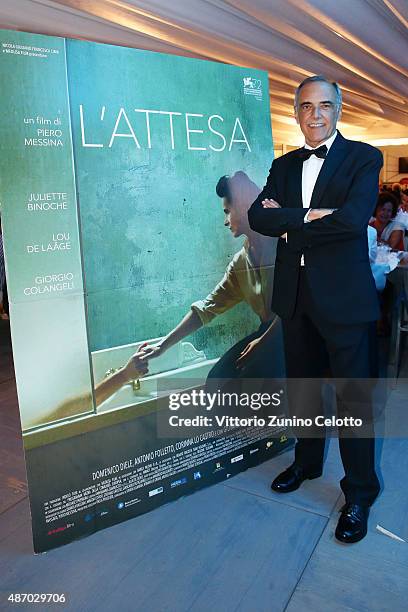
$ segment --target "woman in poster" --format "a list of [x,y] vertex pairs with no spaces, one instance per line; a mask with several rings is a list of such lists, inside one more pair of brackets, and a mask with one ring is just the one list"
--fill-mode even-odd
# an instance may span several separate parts
[[279,321],[270,308],[272,292],[276,239],[267,238],[252,231],[248,224],[247,211],[260,192],[259,187],[242,171],[238,171],[232,176],[224,176],[220,178],[216,187],[216,193],[221,198],[225,219],[224,224],[236,238],[246,236],[245,244],[234,256],[228,266],[223,277],[207,297],[192,304],[190,309],[178,325],[167,334],[159,344],[147,346],[143,349],[146,360],[158,357],[173,345],[241,302],[246,302],[260,319],[260,325],[258,329],[234,345],[222,356],[209,373],[208,379],[261,378],[280,378],[284,376],[283,353]]

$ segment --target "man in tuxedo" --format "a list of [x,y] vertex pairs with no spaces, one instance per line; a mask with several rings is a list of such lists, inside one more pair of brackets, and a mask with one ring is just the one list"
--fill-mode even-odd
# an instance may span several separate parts
[[[348,543],[359,541],[366,535],[369,509],[379,492],[380,486],[375,470],[373,429],[371,419],[370,380],[376,377],[373,356],[375,352],[375,322],[379,315],[378,299],[369,261],[367,237],[367,226],[377,199],[379,174],[382,164],[382,152],[364,143],[347,140],[337,131],[336,125],[341,112],[341,92],[338,86],[320,75],[305,79],[297,88],[295,96],[295,116],[305,138],[305,146],[273,161],[265,187],[250,208],[248,215],[251,228],[265,235],[280,237],[277,250],[272,308],[282,319],[288,382],[297,379],[289,388],[289,398],[292,414],[307,411],[314,424],[302,438],[298,435],[294,463],[273,481],[272,490],[282,493],[293,491],[305,480],[319,477],[322,472],[326,432],[315,425],[314,417],[320,413],[321,381],[329,365],[332,377],[340,381],[337,388],[337,415],[362,416],[365,421],[364,437],[346,427],[339,427],[339,444],[345,475],[340,484],[346,498],[335,533],[337,540]],[[303,392],[304,383],[310,382],[308,394]],[[312,390],[319,387],[319,396]]]

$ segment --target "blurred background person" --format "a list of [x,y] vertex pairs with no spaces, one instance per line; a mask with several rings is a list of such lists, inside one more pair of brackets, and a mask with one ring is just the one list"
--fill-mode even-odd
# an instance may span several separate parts
[[381,192],[378,197],[374,213],[374,217],[370,221],[370,225],[376,229],[378,242],[382,242],[389,245],[393,249],[404,251],[404,245],[403,239],[405,229],[395,218],[398,212],[399,203],[395,195],[389,192]]

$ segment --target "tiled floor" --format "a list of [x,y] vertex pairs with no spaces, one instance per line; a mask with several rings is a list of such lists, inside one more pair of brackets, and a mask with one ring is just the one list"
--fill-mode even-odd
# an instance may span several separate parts
[[[338,482],[342,472],[336,439],[331,440],[322,479],[306,482],[297,492],[283,496],[272,493],[269,487],[271,478],[292,461],[288,452],[229,480],[168,504],[154,511],[43,555],[33,556],[24,467],[14,382],[10,365],[10,355],[3,325],[0,352],[0,459],[0,610],[15,610],[16,606],[6,602],[10,592],[43,592],[66,593],[67,603],[41,609],[82,611],[199,612],[322,611],[402,611],[407,609],[408,591],[408,544],[391,539],[376,530],[377,523],[408,541],[408,439],[386,440],[381,446],[381,471],[386,487],[371,512],[369,534],[362,542],[348,547],[337,543],[333,535],[341,499]],[[395,392],[395,402],[408,395],[408,386],[401,372],[401,381]]]

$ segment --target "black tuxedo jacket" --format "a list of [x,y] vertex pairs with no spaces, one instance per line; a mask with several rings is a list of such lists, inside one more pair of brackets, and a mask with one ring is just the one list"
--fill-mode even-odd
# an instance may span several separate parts
[[[382,164],[382,155],[379,150],[365,143],[347,140],[339,132],[329,151],[318,176],[311,200],[310,208],[336,208],[335,212],[319,220],[304,223],[305,210],[302,201],[302,161],[295,150],[273,161],[265,187],[252,205],[248,213],[249,222],[252,229],[264,235],[277,237],[287,232],[287,243],[283,238],[278,241],[276,261],[272,309],[283,318],[292,318],[295,309],[301,257],[303,253],[308,283],[316,303],[316,313],[327,321],[342,324],[355,324],[376,320],[379,316],[378,299],[369,261],[368,250],[367,225],[376,204],[379,174]],[[281,205],[281,209],[263,209],[262,200],[272,198]]]

